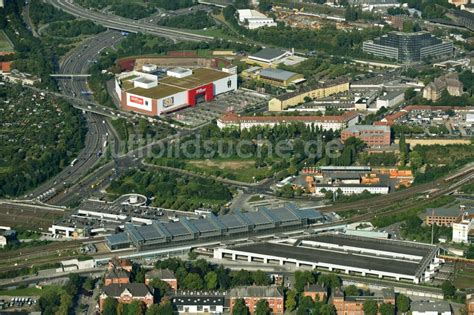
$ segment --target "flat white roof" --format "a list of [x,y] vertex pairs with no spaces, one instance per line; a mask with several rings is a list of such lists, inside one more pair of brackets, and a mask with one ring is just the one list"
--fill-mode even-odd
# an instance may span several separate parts
[[267,16],[255,10],[247,9],[240,9],[242,10],[238,10],[239,18],[239,19],[243,20],[242,19],[263,18],[267,18]]

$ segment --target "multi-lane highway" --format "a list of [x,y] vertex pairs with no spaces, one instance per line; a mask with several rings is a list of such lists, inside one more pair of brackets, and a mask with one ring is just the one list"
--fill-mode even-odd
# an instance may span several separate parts
[[177,39],[196,41],[209,41],[214,39],[213,37],[194,34],[192,33],[166,27],[159,26],[155,24],[149,23],[145,20],[134,20],[125,18],[110,14],[105,14],[97,11],[89,10],[78,5],[74,4],[72,0],[45,0],[49,3],[59,9],[77,17],[87,19],[111,29],[136,33],[145,33],[168,38]]
[[[114,143],[114,151],[118,149],[118,144],[119,140],[115,138],[115,134],[108,125],[103,117],[94,113],[84,112],[85,117],[87,121],[88,130],[85,141],[85,147],[79,154],[73,165],[67,166],[62,172],[33,191],[28,194],[27,198],[37,198],[42,201],[48,201],[57,204],[62,204],[63,195],[69,186],[73,185],[80,179],[86,175],[97,162],[106,148],[104,146],[105,142]],[[92,63],[104,48],[113,46],[122,39],[120,32],[114,31],[107,31],[87,41],[71,52],[61,61],[59,66],[61,73],[86,73]],[[70,94],[72,98],[72,103],[77,98],[92,102],[91,96],[82,92],[88,92],[87,81],[82,79],[63,79],[59,80],[59,86],[64,94]]]

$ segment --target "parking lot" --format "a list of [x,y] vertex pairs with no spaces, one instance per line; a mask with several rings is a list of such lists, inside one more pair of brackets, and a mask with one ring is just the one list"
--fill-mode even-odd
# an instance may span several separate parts
[[0,300],[0,310],[7,310],[11,311],[18,310],[22,310],[31,309],[35,306],[37,302],[37,298],[35,297],[1,297]]
[[420,133],[424,133],[431,136],[443,136],[441,135],[449,136],[462,136],[464,137],[473,135],[471,125],[466,123],[466,114],[458,112],[450,115],[445,111],[440,110],[436,111],[422,111],[414,110],[407,113],[408,114],[397,123],[416,128]]
[[190,107],[168,115],[167,116],[191,128],[199,126],[218,118],[227,112],[232,111],[239,113],[247,109],[255,107],[263,103],[266,105],[267,100],[264,95],[253,92],[242,90],[238,90],[238,91],[216,96],[214,101],[198,104],[194,107]]

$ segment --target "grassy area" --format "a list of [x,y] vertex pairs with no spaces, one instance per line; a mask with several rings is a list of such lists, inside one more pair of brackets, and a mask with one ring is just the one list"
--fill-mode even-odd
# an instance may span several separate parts
[[0,31],[0,51],[5,52],[12,52],[14,51],[14,47],[12,46],[5,33],[1,30]]
[[232,36],[226,33],[221,29],[217,28],[208,28],[210,29],[202,30],[194,30],[186,29],[186,32],[193,33],[199,35],[214,37],[214,38],[218,39],[235,40],[235,36],[236,35]]
[[456,265],[456,270],[454,278],[454,284],[456,288],[461,289],[465,289],[471,287],[474,282],[474,268],[472,265],[464,264],[458,264],[460,265]]
[[186,161],[185,169],[196,172],[210,174],[210,175],[226,177],[227,178],[244,182],[253,182],[255,178],[265,178],[273,175],[272,169],[268,167],[258,168],[255,167],[255,160],[251,159],[247,160],[227,159],[214,159],[210,160],[199,159],[195,160],[190,160]]
[[29,296],[39,296],[43,294],[47,291],[59,291],[63,290],[61,286],[53,285],[49,286],[46,286],[41,289],[40,288],[32,287],[18,289],[10,290],[0,290],[0,296],[18,296],[22,297]]

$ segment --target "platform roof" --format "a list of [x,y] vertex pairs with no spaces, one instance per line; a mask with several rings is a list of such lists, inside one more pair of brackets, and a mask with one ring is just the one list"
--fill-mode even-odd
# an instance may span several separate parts
[[306,240],[335,244],[341,246],[347,246],[359,248],[383,251],[418,256],[425,256],[436,247],[432,246],[391,240],[376,239],[367,237],[352,236],[339,234],[334,234],[322,234],[306,238]]
[[335,250],[326,250],[271,243],[257,243],[247,245],[239,246],[231,248],[234,250],[263,255],[285,258],[289,258],[312,263],[322,263],[370,270],[384,272],[413,276],[417,276],[420,262],[402,260],[398,260],[358,254],[352,253],[333,251]]

